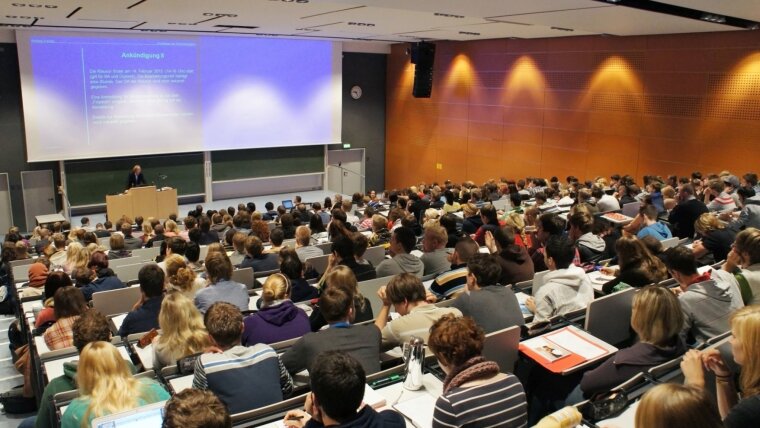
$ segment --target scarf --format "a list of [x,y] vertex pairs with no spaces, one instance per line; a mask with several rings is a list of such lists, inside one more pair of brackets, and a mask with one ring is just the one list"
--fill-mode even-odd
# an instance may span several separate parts
[[457,367],[448,374],[444,381],[443,395],[445,395],[452,389],[460,386],[468,382],[482,378],[491,377],[499,373],[500,369],[497,363],[485,360],[482,356],[476,356],[464,362],[461,366]]

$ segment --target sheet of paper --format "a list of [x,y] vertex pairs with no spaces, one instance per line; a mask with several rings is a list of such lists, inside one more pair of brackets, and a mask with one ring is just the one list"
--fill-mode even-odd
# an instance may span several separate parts
[[122,314],[111,317],[113,323],[117,331],[118,331],[126,318],[128,314],[124,313],[125,314]]
[[588,360],[596,358],[607,353],[606,350],[573,333],[566,328],[555,333],[550,333],[542,336],[547,340],[557,345],[583,357]]
[[423,253],[422,251],[415,249],[410,252],[411,255],[415,255],[414,256],[419,258],[422,257]]
[[186,389],[192,388],[193,379],[193,375],[188,375],[168,380],[171,386],[175,393],[178,393]]
[[433,415],[437,398],[429,394],[425,393],[426,394],[421,394],[412,399],[400,402],[393,406],[393,408],[412,421],[414,426],[420,428],[431,427],[433,424]]
[[365,390],[363,399],[363,403],[370,406],[375,409],[378,409],[386,405],[386,399],[368,385],[365,385]]
[[145,347],[146,348],[141,348],[135,344],[134,348],[139,357],[140,360],[146,370],[153,369],[153,359],[154,355],[152,345],[152,343]]

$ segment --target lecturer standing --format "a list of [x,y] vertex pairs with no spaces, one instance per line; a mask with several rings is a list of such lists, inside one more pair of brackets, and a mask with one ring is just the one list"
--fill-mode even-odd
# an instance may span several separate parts
[[147,184],[143,175],[141,169],[140,165],[136,165],[132,168],[132,172],[129,174],[126,188],[128,189],[142,185]]

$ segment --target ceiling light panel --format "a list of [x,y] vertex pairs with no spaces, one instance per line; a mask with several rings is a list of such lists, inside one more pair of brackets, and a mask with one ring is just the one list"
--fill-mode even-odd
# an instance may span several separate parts
[[310,0],[319,3],[338,3],[352,5],[362,5],[411,11],[436,12],[479,18],[507,15],[581,8],[594,6],[595,2],[591,0],[511,0],[507,1],[501,0],[471,0],[467,1],[457,0],[417,0],[413,1],[405,0]]
[[688,33],[731,30],[733,28],[705,21],[701,21],[619,6],[606,7],[571,11],[541,13],[510,17],[509,21],[529,23],[539,25],[560,27],[600,34],[625,35]]
[[657,0],[664,3],[703,11],[720,15],[724,15],[756,21],[760,21],[760,5],[757,0],[734,0],[726,1],[704,0]]

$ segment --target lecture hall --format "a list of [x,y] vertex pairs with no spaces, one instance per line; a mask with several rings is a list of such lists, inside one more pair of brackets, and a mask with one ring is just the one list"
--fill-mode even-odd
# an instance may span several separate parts
[[760,425],[760,13],[755,0],[417,0],[110,0],[0,1],[0,428],[389,427],[747,428]]

